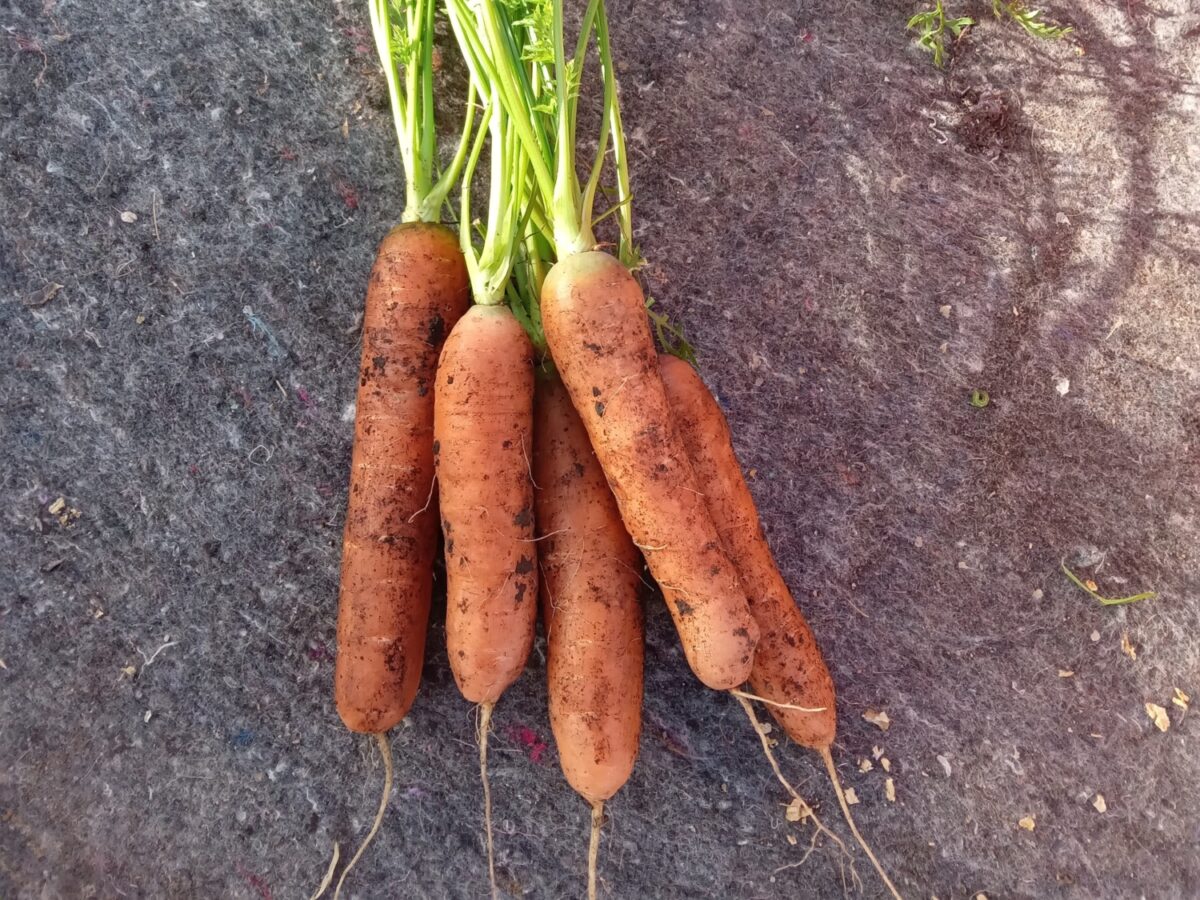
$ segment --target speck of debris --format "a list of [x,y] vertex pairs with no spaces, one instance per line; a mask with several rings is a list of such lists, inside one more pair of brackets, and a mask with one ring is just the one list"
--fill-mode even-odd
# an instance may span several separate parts
[[886,732],[890,726],[890,720],[886,712],[869,709],[863,713],[862,718],[869,723],[874,725]]
[[847,787],[844,792],[846,802],[848,806],[856,805],[860,802],[855,790],[853,787]]
[[936,759],[939,763],[944,771],[947,777],[951,776],[952,772],[951,764],[948,758],[944,755],[937,755]]
[[865,773],[873,770],[874,766],[870,760],[864,758],[860,760],[858,767],[860,772]]
[[1097,793],[1093,799],[1092,806],[1100,813],[1105,813],[1107,810],[1107,805],[1104,797],[1101,793]]
[[1032,596],[1034,600],[1040,600],[1044,597],[1044,593],[1042,589],[1038,588],[1032,592]]
[[811,815],[811,810],[805,802],[798,798],[794,798],[785,810],[785,819],[790,822],[799,822]]
[[895,802],[896,798],[895,787],[893,778],[890,777],[885,780],[885,797],[890,802]]
[[1166,709],[1160,705],[1148,701],[1145,705],[1145,710],[1147,715],[1153,722],[1156,728],[1161,732],[1166,732],[1170,726],[1170,721]]
[[1033,815],[1022,817],[1017,824],[1023,829],[1030,832],[1034,831],[1037,824]]
[[1121,640],[1121,651],[1132,660],[1137,660],[1137,650],[1130,640],[1127,632],[1123,632]]

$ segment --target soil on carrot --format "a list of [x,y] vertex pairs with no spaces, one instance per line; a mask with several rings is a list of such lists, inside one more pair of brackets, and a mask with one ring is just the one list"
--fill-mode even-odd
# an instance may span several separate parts
[[[640,240],[654,306],[685,327],[723,404],[765,527],[839,686],[840,735],[834,751],[859,827],[906,896],[1085,897],[1200,894],[1195,844],[1200,752],[1190,707],[1200,697],[1200,127],[1195,88],[1200,15],[1189,2],[1054,2],[1046,10],[1076,29],[1072,43],[1039,42],[983,16],[946,71],[937,71],[903,32],[914,3],[847,1],[611,4]],[[370,741],[346,734],[332,706],[332,653],[362,299],[377,242],[398,219],[404,193],[363,4],[17,0],[0,11],[6,74],[0,79],[0,896],[305,896],[322,880],[335,840],[347,858],[377,805],[382,769]],[[690,675],[660,599],[647,612],[646,730],[631,782],[606,807],[600,890],[613,896],[841,896],[836,854],[815,852],[800,868],[810,837],[764,760],[743,711]],[[351,883],[362,896],[388,896],[407,884],[431,898],[483,896],[487,888],[471,710],[456,694],[437,608],[421,691],[407,724],[393,732],[397,791]],[[511,896],[578,896],[586,870],[586,816],[558,771],[538,653],[497,710],[491,757],[498,881]],[[775,750],[785,773],[836,830],[820,759],[781,740]],[[1142,602],[1105,608],[1061,571],[1063,561],[1104,598],[1156,591]],[[513,735],[530,733],[552,745],[535,760]]]

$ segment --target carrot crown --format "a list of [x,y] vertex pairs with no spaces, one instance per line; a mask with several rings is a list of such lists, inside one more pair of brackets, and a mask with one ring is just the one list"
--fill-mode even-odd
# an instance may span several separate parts
[[[489,60],[484,75],[514,123],[514,133],[529,159],[531,191],[537,207],[530,220],[542,230],[559,258],[595,248],[594,224],[614,212],[619,222],[618,256],[632,269],[639,261],[633,242],[628,166],[604,0],[588,0],[571,56],[567,52],[562,0],[446,0],[459,24],[455,29],[465,54],[474,53]],[[587,53],[594,39],[603,85],[603,99],[596,155],[585,181],[580,180],[576,165],[576,139],[578,104]],[[616,203],[610,211],[596,218],[594,206],[610,142],[616,176]]]
[[459,145],[451,163],[435,181],[434,174],[437,155],[436,129],[433,97],[435,0],[368,0],[372,30],[386,81],[406,181],[406,203],[401,221],[437,222],[449,192],[461,174],[470,143],[473,115],[468,108]]
[[[529,157],[517,133],[519,123],[500,98],[494,74],[495,66],[489,47],[469,40],[468,10],[453,2],[447,5],[448,17],[460,45],[470,76],[469,92],[472,104],[477,93],[483,105],[482,124],[470,149],[462,175],[460,218],[460,240],[476,303],[490,305],[501,303],[510,295],[513,266],[522,246],[522,235],[535,210],[529,173]],[[489,146],[489,190],[486,223],[472,217],[472,188],[485,143]]]

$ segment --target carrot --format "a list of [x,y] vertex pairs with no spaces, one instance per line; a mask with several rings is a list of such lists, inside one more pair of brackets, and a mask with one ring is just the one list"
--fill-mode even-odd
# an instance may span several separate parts
[[[792,740],[821,754],[849,828],[893,894],[900,896],[854,823],[838,779],[831,752],[836,732],[835,692],[831,675],[808,623],[796,605],[772,555],[734,449],[728,424],[717,402],[694,368],[683,360],[665,354],[659,357],[659,366],[678,431],[695,466],[697,481],[723,542],[748,591],[752,611],[762,630],[749,680],[757,700],[761,699]],[[746,701],[748,694],[739,697],[753,721],[753,712]]]
[[[487,739],[494,705],[523,669],[536,631],[538,582],[532,475],[534,374],[532,345],[518,317],[505,304],[513,291],[512,274],[528,217],[528,160],[514,134],[515,123],[497,96],[497,87],[486,75],[490,61],[480,48],[462,43],[462,16],[472,12],[447,4],[448,19],[463,50],[472,89],[483,100],[482,125],[466,159],[461,186],[459,237],[476,305],[464,315],[447,340],[437,371],[434,410],[435,453],[447,572],[447,647],[452,670],[462,696],[479,707],[479,750],[489,879],[493,897],[498,896],[491,822],[491,792],[487,774]],[[472,182],[486,142],[489,155],[487,215],[479,222],[472,212]]]
[[547,669],[551,725],[566,780],[591,805],[593,830],[588,867],[589,897],[595,897],[599,831],[604,805],[628,780],[637,756],[641,725],[643,662],[642,612],[639,597],[641,560],[620,519],[619,513],[581,422],[561,381],[553,373],[537,381],[534,468],[543,621],[547,638]]
[[[456,156],[437,181],[432,177],[437,155],[433,97],[433,46],[435,3],[419,0],[398,20],[388,0],[370,0],[371,23],[395,119],[406,183],[406,203],[401,222],[380,244],[366,296],[348,508],[345,526],[338,614],[335,698],[339,714],[350,731],[373,734],[384,756],[386,778],[380,805],[368,835],[340,875],[334,897],[380,827],[391,789],[392,761],[385,733],[408,713],[417,692],[423,660],[438,528],[431,506],[433,490],[433,382],[442,342],[469,304],[468,270],[454,233],[436,223],[448,192],[458,179],[470,142],[474,116],[468,114]],[[333,867],[318,896],[332,878]]]
[[542,291],[541,312],[548,344],[614,493],[625,524],[662,589],[692,669],[704,684],[720,691],[741,685],[750,674],[758,630],[736,571],[727,558],[696,481],[687,453],[674,429],[647,319],[642,292],[635,279],[615,258],[598,250],[569,256],[550,270]]
[[661,354],[659,364],[676,426],[695,467],[697,481],[724,544],[746,587],[752,612],[762,631],[749,681],[753,692],[778,704],[822,709],[818,712],[804,712],[775,704],[767,708],[794,741],[819,752],[831,748],[836,732],[835,694],[832,678],[809,625],[796,604],[772,556],[751,495],[733,450],[731,434],[722,411],[694,368],[676,356]]
[[522,671],[532,643],[536,619],[537,575],[532,484],[530,480],[533,392],[532,347],[516,319],[506,307],[475,305],[463,317],[447,339],[437,374],[434,420],[435,451],[447,573],[447,645],[453,674],[464,698],[478,704],[493,704]]
[[386,732],[406,715],[416,695],[422,664],[438,526],[435,512],[425,512],[433,482],[433,382],[442,341],[469,304],[467,272],[454,234],[442,226],[412,222],[397,227],[382,241],[367,291],[348,509],[344,536],[335,685],[337,708],[348,729],[362,733]]
[[496,894],[490,819],[490,790],[486,774],[486,741],[493,705],[524,668],[534,636],[537,606],[537,571],[531,465],[533,410],[532,346],[512,312],[500,305],[475,305],[463,317],[448,337],[438,369],[435,391],[434,450],[438,478],[447,575],[447,647],[453,675],[464,698],[481,706],[480,765],[484,789],[490,879]]

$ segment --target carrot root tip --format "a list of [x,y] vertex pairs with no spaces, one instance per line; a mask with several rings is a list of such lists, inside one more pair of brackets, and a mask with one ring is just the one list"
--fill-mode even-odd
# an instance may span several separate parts
[[487,747],[490,724],[494,703],[487,702],[480,705],[480,715],[478,729],[480,772],[484,798],[485,835],[489,880],[492,900],[498,900],[499,894],[495,871],[490,784],[487,767]]
[[[816,836],[823,833],[841,849],[842,857],[850,861],[850,874],[853,885],[858,886],[862,884],[853,865],[853,858],[842,839],[823,824],[811,806],[798,792],[783,774],[778,762],[771,748],[771,744],[760,723],[749,700],[738,691],[730,691],[746,713],[759,739],[764,753],[777,779],[793,799],[799,802],[801,809],[801,820],[810,820],[815,828],[814,841]],[[801,862],[808,857],[807,852]]]
[[333,878],[341,855],[340,844],[336,841],[333,846],[333,853],[324,876],[322,880],[310,898],[310,900],[319,900],[325,893],[333,882]]
[[588,858],[588,900],[597,900],[597,883],[598,857],[600,842],[600,837],[604,816],[604,801],[596,801],[592,804],[591,819],[591,828]]
[[872,850],[858,830],[851,814],[829,748],[823,748],[820,752],[846,822],[852,833],[892,895],[897,900],[902,900],[901,895],[885,871]]
[[[384,785],[379,807],[371,828],[366,837],[339,877],[335,889],[334,900],[339,900],[341,890],[346,879],[375,837],[381,827],[392,789],[394,774],[391,750],[386,731],[374,734],[383,759],[385,774]],[[317,897],[328,887],[327,881],[332,877],[333,868],[336,864],[339,852],[335,846],[334,859],[326,878],[319,890]]]

